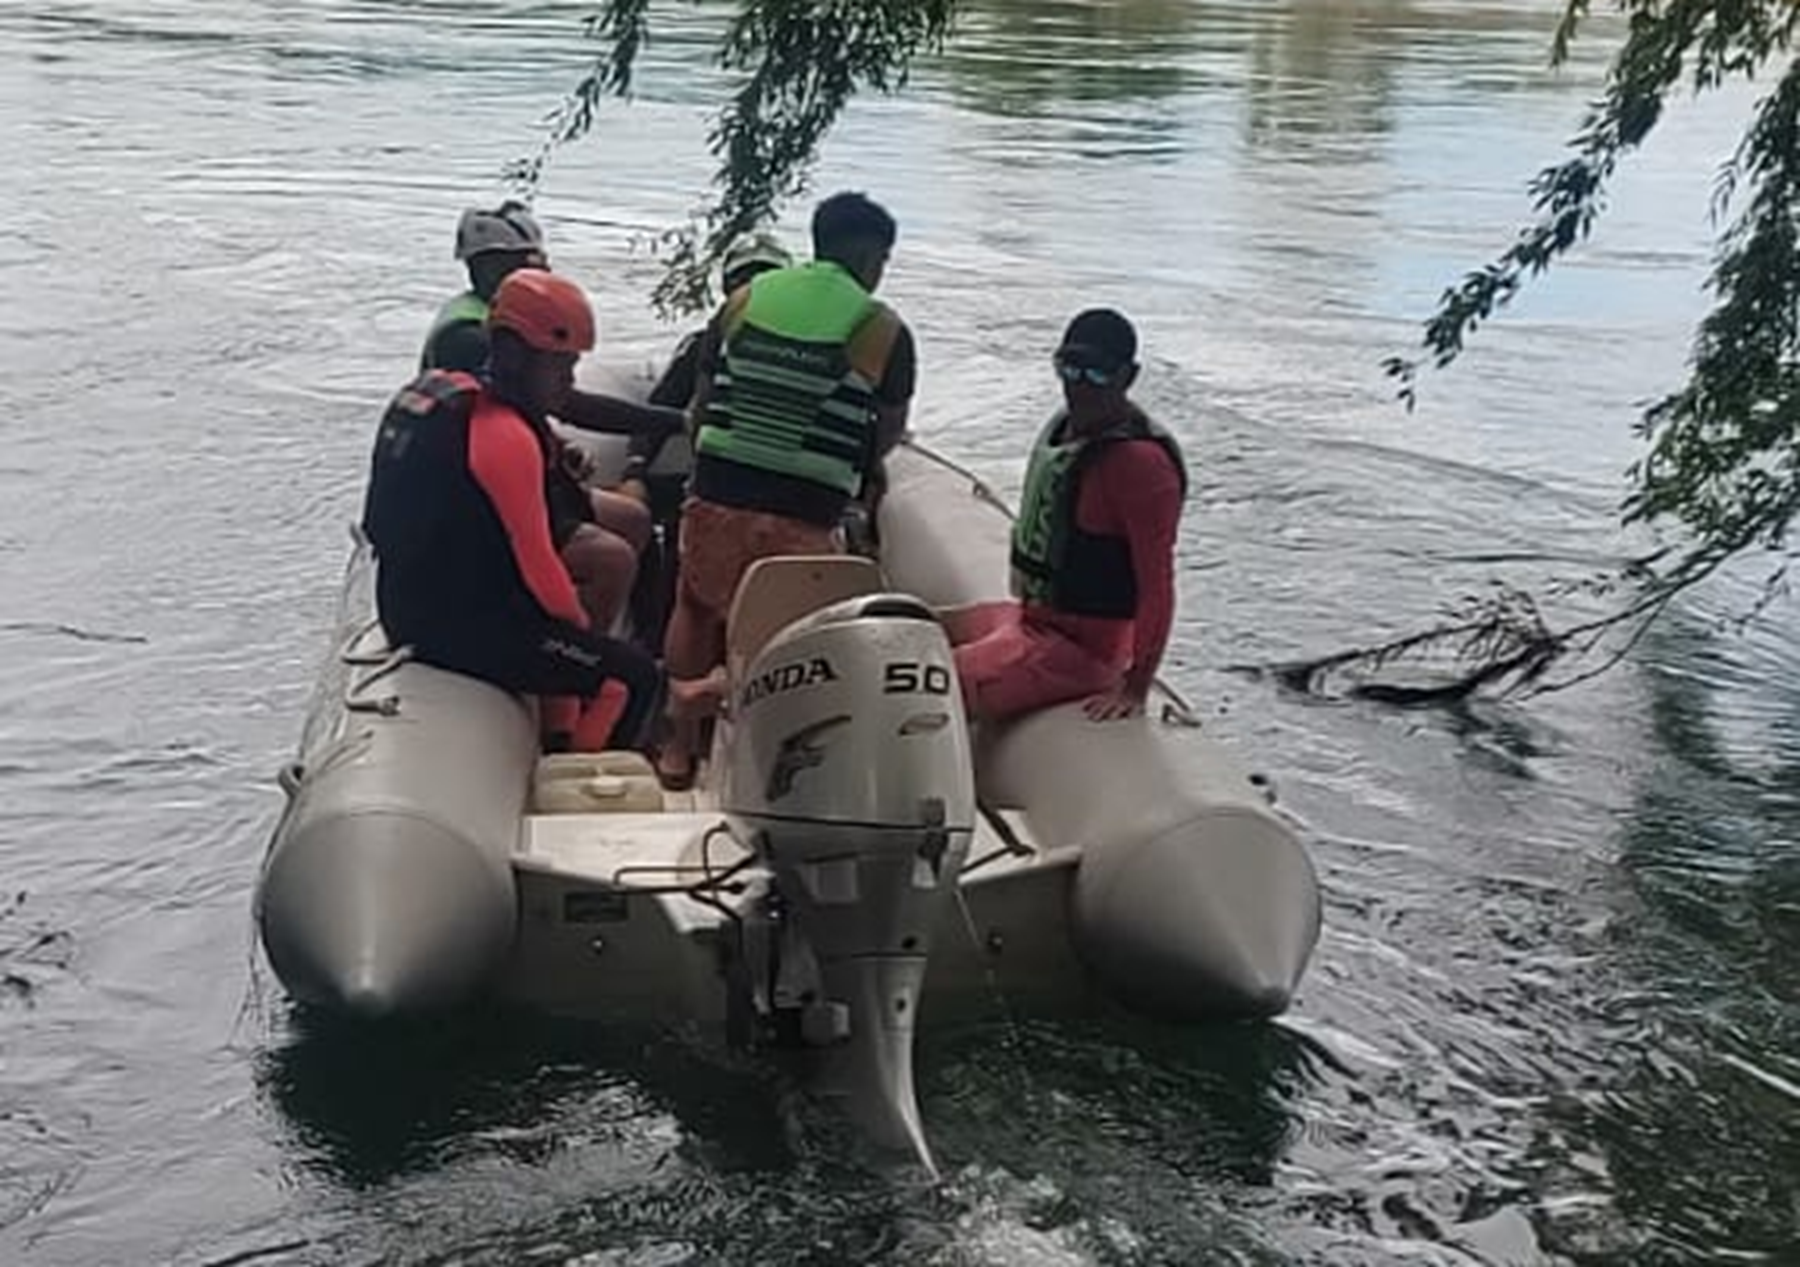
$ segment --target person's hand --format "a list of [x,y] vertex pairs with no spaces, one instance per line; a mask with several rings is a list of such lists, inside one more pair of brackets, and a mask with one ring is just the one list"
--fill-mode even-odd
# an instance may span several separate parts
[[1122,685],[1112,690],[1089,697],[1084,704],[1084,711],[1091,720],[1108,721],[1125,719],[1141,713],[1145,708],[1148,691],[1127,685]]
[[719,666],[705,677],[697,679],[670,678],[668,682],[669,712],[676,720],[698,720],[725,712],[729,694],[728,677],[725,669]]
[[650,503],[649,491],[646,477],[648,465],[642,455],[634,454],[628,458],[617,483],[608,490],[634,499],[647,507]]
[[581,483],[588,483],[596,473],[596,462],[592,453],[580,445],[564,441],[560,454],[560,460],[564,470],[571,477]]

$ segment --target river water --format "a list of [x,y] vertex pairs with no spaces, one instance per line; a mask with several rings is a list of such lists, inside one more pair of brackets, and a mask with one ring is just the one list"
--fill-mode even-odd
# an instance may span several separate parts
[[[1378,360],[1409,348],[1437,290],[1504,243],[1526,207],[1523,183],[1576,123],[1618,29],[1599,22],[1573,67],[1544,69],[1554,6],[1526,0],[970,0],[962,38],[899,98],[859,105],[827,147],[818,187],[866,187],[897,212],[903,236],[886,289],[920,332],[920,432],[1009,487],[1053,390],[1045,354],[1075,308],[1113,302],[1138,318],[1146,348],[1145,399],[1188,443],[1198,479],[1183,535],[1182,620],[1169,671],[1218,733],[1271,775],[1314,848],[1326,888],[1326,932],[1295,1009],[1278,1024],[1180,1033],[1016,1018],[925,1042],[922,1106],[948,1178],[928,1192],[866,1174],[807,1127],[768,1078],[654,1037],[578,1034],[481,1017],[370,1048],[299,1035],[253,944],[250,890],[324,640],[375,415],[408,369],[432,306],[458,285],[450,232],[461,207],[490,197],[582,64],[579,3],[466,0],[0,0],[0,164],[10,176],[0,243],[0,365],[12,385],[0,465],[0,1263],[108,1263],[1030,1264],[1791,1262],[1800,1259],[1800,660],[1785,601],[1744,634],[1728,623],[1755,596],[1753,572],[1675,612],[1615,672],[1560,696],[1439,713],[1297,697],[1227,669],[1412,630],[1496,579],[1538,587],[1589,574],[1643,545],[1613,527],[1635,403],[1677,383],[1706,268],[1709,173],[1744,117],[1744,95],[1682,108],[1623,178],[1602,239],[1493,328],[1409,417],[1393,403]],[[670,342],[643,302],[657,273],[645,243],[701,197],[707,110],[725,86],[704,58],[716,11],[670,5],[629,105],[551,163],[540,200],[558,262],[595,291],[609,358],[648,359]]]

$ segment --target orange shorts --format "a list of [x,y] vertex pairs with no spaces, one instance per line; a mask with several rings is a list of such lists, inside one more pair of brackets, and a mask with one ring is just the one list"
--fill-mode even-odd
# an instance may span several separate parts
[[784,516],[729,507],[690,496],[683,506],[679,544],[679,598],[722,621],[727,617],[738,586],[747,570],[757,561],[771,556],[841,554],[844,548],[841,532]]
[[972,719],[998,721],[1107,691],[1120,684],[1125,666],[1105,660],[1058,631],[1025,619],[1018,602],[1000,601],[981,605],[963,615],[967,630],[953,654],[966,709]]

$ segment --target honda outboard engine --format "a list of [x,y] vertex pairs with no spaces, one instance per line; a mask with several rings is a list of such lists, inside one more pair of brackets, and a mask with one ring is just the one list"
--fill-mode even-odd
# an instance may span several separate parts
[[913,1091],[912,1038],[932,933],[952,895],[973,831],[976,810],[968,734],[947,638],[929,608],[910,596],[879,593],[839,602],[790,624],[767,643],[736,684],[722,803],[734,833],[771,871],[780,921],[771,930],[779,966],[769,1003],[799,1018],[804,1042],[822,1049],[821,1090],[843,1097],[849,1115],[878,1147],[909,1153],[931,1168]]

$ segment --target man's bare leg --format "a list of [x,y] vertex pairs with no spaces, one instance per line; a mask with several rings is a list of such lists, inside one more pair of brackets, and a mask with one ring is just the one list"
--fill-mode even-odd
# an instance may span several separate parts
[[624,540],[636,554],[641,552],[650,539],[653,528],[652,516],[648,508],[642,501],[622,493],[604,490],[588,490],[597,525]]
[[951,646],[959,646],[983,637],[1005,620],[1006,608],[1003,599],[934,609],[934,614],[944,629]]
[[582,524],[573,534],[562,550],[562,558],[593,626],[601,632],[612,631],[631,591],[637,567],[637,553],[623,537],[592,524]]
[[669,683],[670,703],[670,735],[657,755],[657,771],[665,787],[678,791],[693,786],[704,722],[724,697],[725,622],[683,593],[678,593],[664,643],[664,661]]

